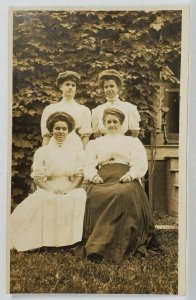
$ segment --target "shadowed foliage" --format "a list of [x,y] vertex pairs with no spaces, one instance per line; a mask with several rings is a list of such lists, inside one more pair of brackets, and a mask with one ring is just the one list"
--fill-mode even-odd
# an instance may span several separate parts
[[76,96],[77,100],[91,109],[105,100],[97,82],[98,73],[107,68],[114,68],[122,73],[124,84],[120,97],[125,100],[137,105],[141,116],[141,137],[144,142],[148,142],[149,133],[154,126],[153,111],[153,99],[157,92],[157,86],[150,84],[154,82],[165,82],[170,85],[179,84],[181,40],[181,11],[57,11],[29,11],[22,11],[18,10],[13,13],[13,147],[12,151],[13,157],[12,172],[12,193],[15,203],[19,203],[31,190],[31,182],[30,173],[34,151],[41,145],[40,119],[43,109],[48,104],[57,102],[61,96],[55,83],[56,78],[58,73],[69,69],[79,72],[83,78]]

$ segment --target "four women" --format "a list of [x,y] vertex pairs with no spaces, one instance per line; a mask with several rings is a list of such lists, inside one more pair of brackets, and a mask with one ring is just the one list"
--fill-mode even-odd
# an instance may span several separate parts
[[[44,109],[41,122],[43,141],[43,146],[35,152],[32,176],[37,186],[38,190],[23,201],[14,211],[11,217],[12,239],[12,246],[19,251],[23,251],[43,246],[62,246],[71,245],[82,240],[83,231],[84,253],[85,257],[99,256],[103,258],[121,259],[130,253],[151,247],[154,242],[154,227],[145,193],[141,185],[140,180],[146,173],[148,165],[145,150],[138,138],[122,135],[131,129],[133,137],[138,135],[140,118],[136,107],[129,103],[121,101],[117,96],[122,83],[122,78],[116,70],[107,70],[100,74],[99,79],[106,95],[107,102],[92,111],[92,125],[94,136],[105,135],[89,142],[88,141],[91,133],[90,110],[84,106],[77,104],[74,98],[77,84],[79,83],[80,77],[78,73],[70,71],[60,73],[57,79],[57,84],[64,95],[62,101],[56,104],[52,104]],[[83,171],[85,177],[90,183],[87,189],[87,202],[85,207],[86,197],[86,191],[79,187],[83,179]],[[85,160],[83,156],[82,141],[85,149]]]

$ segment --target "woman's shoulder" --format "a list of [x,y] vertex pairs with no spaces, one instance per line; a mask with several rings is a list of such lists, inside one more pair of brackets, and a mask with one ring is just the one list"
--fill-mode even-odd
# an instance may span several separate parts
[[35,152],[43,152],[48,151],[49,145],[48,143],[47,145],[41,146],[38,148],[37,149]]
[[47,153],[49,149],[48,150],[48,145],[44,145],[46,146],[42,146],[38,148],[37,148],[34,154],[34,157],[43,156]]
[[58,103],[52,103],[46,106],[43,111],[44,113],[51,112],[55,111],[57,108],[58,110],[58,108],[61,104],[61,102],[56,102]]
[[81,104],[76,101],[75,100],[74,104],[79,110],[80,108],[80,110],[85,112],[86,111],[90,111],[90,109],[86,106],[83,104]]
[[103,110],[107,107],[107,102],[103,102],[105,103],[102,103],[97,106],[93,109],[92,108],[92,112],[97,113],[95,112],[99,112]]
[[130,110],[130,109],[135,110],[137,109],[137,106],[127,101],[121,101],[121,104],[125,107]]
[[89,141],[87,145],[89,147],[95,147],[96,145],[100,145],[99,144],[104,142],[104,138],[106,137],[102,136],[100,137],[98,137],[94,139]]
[[140,150],[138,149],[142,149],[145,148],[143,144],[140,139],[136,137],[126,136],[127,140],[127,141],[130,145],[132,148]]

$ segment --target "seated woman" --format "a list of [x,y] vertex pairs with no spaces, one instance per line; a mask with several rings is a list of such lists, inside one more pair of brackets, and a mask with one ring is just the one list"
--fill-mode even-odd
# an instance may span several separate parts
[[44,246],[51,246],[55,247],[71,245],[82,240],[83,223],[86,199],[86,194],[85,190],[79,187],[83,179],[83,148],[82,141],[80,147],[73,145],[67,137],[70,132],[74,129],[75,123],[73,118],[68,114],[64,112],[56,112],[47,119],[47,128],[52,136],[48,145],[41,147],[35,152],[31,175],[37,186],[37,191],[30,195],[16,207],[11,216],[11,248],[15,248],[19,251],[24,251],[37,248]]
[[85,178],[91,181],[87,190],[87,199],[84,225],[84,229],[85,256],[91,258],[99,256],[108,259],[121,259],[130,254],[139,251],[146,254],[146,249],[159,246],[154,234],[154,226],[146,194],[139,180],[146,174],[148,166],[147,157],[144,147],[138,138],[123,135],[119,133],[125,117],[123,113],[119,110],[114,108],[104,110],[103,121],[107,134],[89,142],[86,148],[85,159],[84,174]]

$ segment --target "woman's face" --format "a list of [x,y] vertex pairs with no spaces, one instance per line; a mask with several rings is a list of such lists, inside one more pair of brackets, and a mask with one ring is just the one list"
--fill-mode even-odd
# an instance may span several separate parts
[[120,132],[121,124],[119,118],[116,116],[111,114],[107,114],[109,115],[106,115],[104,122],[104,124],[109,135],[110,134],[115,134]]
[[107,98],[111,99],[111,100],[115,98],[118,94],[119,89],[115,81],[113,80],[105,80],[104,82],[103,89],[105,94]]
[[56,122],[55,122],[53,127],[52,134],[56,141],[59,142],[64,142],[64,141],[68,134],[69,133],[68,128],[68,124],[64,121],[58,121]]
[[60,89],[62,91],[63,95],[66,99],[71,99],[75,96],[76,92],[76,83],[74,81],[70,80],[67,80],[65,81],[61,84]]

